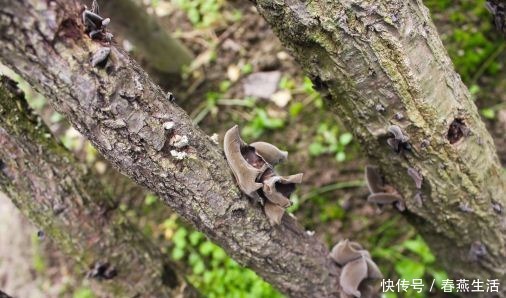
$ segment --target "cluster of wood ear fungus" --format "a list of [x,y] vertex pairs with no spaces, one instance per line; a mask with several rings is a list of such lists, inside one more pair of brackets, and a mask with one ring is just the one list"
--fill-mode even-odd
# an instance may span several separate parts
[[341,298],[356,297],[370,297],[374,291],[373,287],[365,282],[368,279],[381,279],[382,275],[379,269],[372,259],[368,251],[363,249],[361,245],[355,242],[351,242],[346,239],[341,241],[335,245],[330,253],[330,258],[338,264],[342,268],[339,282],[341,287]]
[[380,206],[385,205],[389,205],[393,204],[398,210],[402,212],[406,209],[404,201],[402,197],[395,188],[383,182],[383,178],[380,173],[378,168],[374,166],[367,165],[365,169],[365,178],[368,187],[371,193],[366,200],[371,203],[374,203]]
[[274,145],[264,142],[257,142],[250,144],[245,143],[241,138],[239,132],[239,127],[236,125],[226,132],[224,139],[224,149],[227,161],[234,175],[241,190],[249,197],[260,203],[264,207],[264,211],[269,220],[272,225],[280,224],[281,220],[286,208],[291,207],[290,195],[295,191],[295,184],[301,184],[303,173],[287,176],[280,176],[274,171],[274,166],[287,159],[288,153],[279,149]]

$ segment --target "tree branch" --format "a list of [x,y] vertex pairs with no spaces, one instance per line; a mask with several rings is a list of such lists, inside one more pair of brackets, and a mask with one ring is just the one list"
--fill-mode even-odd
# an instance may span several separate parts
[[[75,1],[61,0],[46,2],[31,0],[8,0],[0,9],[0,59],[15,70],[50,99],[57,110],[66,115],[71,123],[92,142],[101,153],[123,173],[156,193],[172,208],[223,248],[241,264],[250,267],[266,280],[288,295],[296,297],[337,297],[339,269],[328,257],[328,250],[322,242],[307,233],[289,216],[284,216],[281,226],[271,227],[260,207],[251,203],[240,192],[235,184],[222,152],[201,130],[193,126],[189,117],[178,107],[168,100],[161,90],[149,80],[145,72],[118,48],[90,39],[84,32],[80,16],[83,7]],[[95,67],[90,62],[103,47],[111,48],[105,67],[99,62]],[[187,146],[176,146],[170,139],[177,135],[187,137],[189,141]],[[174,129],[165,130],[169,121],[174,123]]]
[[487,0],[486,2],[486,6],[489,11],[492,15],[493,17],[493,22],[497,30],[500,32],[506,37],[506,1],[502,0]]
[[42,121],[31,113],[22,93],[10,79],[2,76],[0,83],[0,189],[8,195],[19,209],[53,239],[69,255],[76,259],[85,270],[89,270],[88,277],[100,280],[111,280],[107,284],[112,292],[118,295],[133,297],[138,294],[151,297],[171,296],[198,297],[196,292],[177,271],[176,266],[166,259],[155,245],[143,236],[141,231],[134,227],[122,213],[115,211],[116,207],[110,195],[96,178],[83,172],[71,154],[61,144],[57,144]]
[[[254,4],[303,68],[312,78],[315,85],[326,97],[328,102],[352,130],[373,161],[379,164],[389,184],[393,185],[405,199],[407,206],[405,214],[421,232],[452,276],[471,279],[499,279],[502,284],[506,284],[506,223],[504,212],[506,205],[506,184],[491,137],[481,119],[467,89],[454,69],[426,9],[420,1],[339,1],[259,0]],[[409,145],[398,154],[388,146],[387,139],[393,136],[387,130],[390,125],[398,125],[409,138]],[[420,190],[412,178],[414,170],[423,176]]]
[[106,16],[114,20],[111,24],[115,31],[118,30],[138,48],[148,63],[150,67],[159,72],[167,74],[180,75],[183,67],[189,65],[193,58],[192,53],[176,39],[172,38],[158,23],[155,16],[151,16],[139,5],[132,0],[108,0],[103,2],[100,7]]

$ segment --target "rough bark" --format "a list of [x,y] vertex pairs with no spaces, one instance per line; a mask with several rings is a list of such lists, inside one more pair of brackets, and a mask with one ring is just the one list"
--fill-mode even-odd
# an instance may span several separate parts
[[[426,238],[444,266],[452,276],[473,279],[499,279],[502,285],[506,284],[506,219],[504,215],[506,204],[506,184],[491,137],[480,117],[467,89],[455,71],[426,9],[420,1],[330,1],[314,0],[310,1],[288,0],[284,1],[258,0],[255,5],[305,71],[311,76],[316,87],[325,94],[328,102],[361,142],[373,162],[379,164],[386,178],[403,196],[407,205],[406,215]],[[387,144],[389,125],[398,125],[409,138],[412,150],[395,153]],[[408,173],[408,168],[415,168],[423,177],[422,188],[418,189]]]
[[506,38],[506,1],[502,0],[487,0],[486,2],[487,8],[492,15],[493,17],[493,22],[497,30],[503,33],[503,34]]
[[[4,0],[0,8],[0,59],[50,99],[57,110],[67,116],[70,122],[93,143],[100,152],[123,173],[153,191],[177,212],[222,247],[241,264],[250,267],[266,280],[288,295],[295,297],[336,297],[339,291],[338,284],[339,269],[328,257],[328,248],[315,237],[306,233],[290,216],[284,216],[281,226],[271,227],[259,205],[250,202],[238,189],[219,146],[215,144],[199,129],[193,126],[191,119],[178,107],[167,99],[161,89],[151,82],[144,71],[118,48],[91,39],[84,33],[80,17],[82,6],[75,1],[61,0],[44,2],[33,0]],[[111,48],[107,66],[93,66],[90,60],[97,51],[106,46]],[[187,136],[189,144],[179,148],[170,141],[175,135]],[[164,131],[164,122],[175,122],[174,129]],[[175,156],[186,155],[181,160]]]
[[[29,109],[22,93],[16,88],[15,83],[3,76],[0,83],[0,189],[8,195],[17,207],[49,236],[69,255],[76,259],[83,269],[88,270],[88,276],[101,281],[107,280],[106,284],[114,295],[133,297],[140,294],[147,297],[174,297],[180,295],[184,297],[197,297],[197,293],[176,270],[176,266],[167,260],[167,257],[118,211],[110,195],[100,183],[80,166],[69,152],[51,136],[49,130]],[[100,272],[99,264],[102,264],[103,272]]]

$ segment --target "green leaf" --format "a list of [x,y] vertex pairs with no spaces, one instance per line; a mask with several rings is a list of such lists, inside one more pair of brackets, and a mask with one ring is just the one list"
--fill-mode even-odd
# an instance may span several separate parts
[[449,278],[446,272],[441,270],[432,270],[431,269],[430,274],[434,277],[436,285],[440,288],[442,287],[442,281]]
[[287,76],[283,76],[280,81],[278,85],[280,89],[285,90],[289,90],[294,89],[295,85],[295,81]]
[[217,247],[213,250],[212,255],[213,259],[217,260],[218,261],[222,261],[226,259],[227,257],[227,256],[223,249]]
[[420,236],[413,240],[408,240],[403,243],[404,247],[420,256],[422,258],[423,262],[427,264],[432,263],[436,260],[435,259],[434,255],[431,253],[430,249]]
[[72,297],[75,298],[95,298],[95,296],[92,290],[86,287],[82,287],[80,288],[79,288],[74,292]]
[[345,146],[349,144],[352,141],[353,137],[351,133],[344,133],[340,135],[339,140],[340,144],[344,145]]
[[184,249],[183,249],[179,247],[175,247],[172,251],[172,253],[171,255],[174,260],[180,260],[184,257],[185,253]]
[[477,85],[473,85],[469,88],[469,92],[473,95],[477,94],[480,90],[480,87]]
[[311,95],[315,93],[315,91],[313,87],[313,84],[310,78],[308,77],[304,77],[303,86],[304,91],[308,94]]
[[494,110],[490,108],[485,108],[481,110],[481,112],[482,116],[487,119],[495,119],[496,115],[495,114],[495,110]]
[[219,86],[220,92],[222,92],[223,93],[228,91],[232,84],[231,83],[229,80],[225,80],[221,82]]
[[213,271],[206,271],[205,273],[204,271],[203,279],[204,283],[209,284],[210,284],[213,279],[214,276]]
[[157,202],[158,199],[157,196],[156,196],[152,194],[147,194],[149,195],[146,195],[144,202],[145,205],[149,206]]
[[195,264],[192,269],[194,274],[202,274],[205,270],[205,266],[203,261],[201,260]]
[[267,128],[272,129],[280,128],[284,126],[284,122],[283,119],[273,118],[269,118],[269,121],[265,123]]
[[174,235],[172,239],[175,246],[179,248],[184,249],[187,243],[186,238],[186,237],[188,233],[186,229],[184,228],[179,228]]
[[199,252],[203,255],[205,256],[209,256],[212,252],[214,250],[214,246],[212,242],[208,241],[202,243],[199,248]]
[[292,205],[289,207],[288,207],[286,211],[290,213],[292,213],[296,211],[300,206],[300,199],[297,193],[294,193],[290,198],[291,202],[292,200]]
[[204,238],[203,234],[199,232],[195,231],[194,231],[190,234],[189,239],[192,246],[196,246],[200,241],[200,240]]
[[309,154],[313,156],[317,156],[323,154],[325,151],[325,149],[321,143],[313,143],[308,146]]
[[419,278],[423,278],[424,273],[425,271],[425,267],[424,265],[420,263],[407,258],[404,258],[395,264],[395,269],[398,274],[399,274],[401,279],[413,280],[414,279]]
[[270,118],[267,114],[265,110],[261,109],[257,109],[257,116],[260,121],[261,125],[266,128],[273,129],[283,127],[284,123],[282,119],[274,118]]
[[322,134],[327,131],[329,130],[329,128],[327,124],[325,123],[321,123],[318,127],[317,132],[318,134]]
[[336,154],[336,159],[338,162],[342,162],[345,161],[346,157],[346,154],[343,152],[341,151]]
[[242,66],[241,71],[244,74],[249,74],[253,71],[253,67],[252,64],[248,63],[247,63]]
[[395,255],[391,252],[393,252],[392,248],[383,248],[377,247],[373,249],[372,253],[373,257],[378,258],[384,259],[389,261],[390,262],[395,262]]
[[191,8],[187,11],[187,15],[190,20],[193,24],[198,24],[200,20],[201,16],[200,17],[200,12],[195,8]]
[[289,109],[289,113],[292,118],[296,117],[297,116],[301,113],[304,106],[301,102],[296,102],[292,104],[291,104]]
[[345,213],[344,209],[340,206],[336,204],[332,204],[334,205],[327,206],[324,210],[325,215],[326,215],[328,220],[342,219],[344,217]]
[[202,261],[202,260],[201,256],[197,253],[196,252],[192,252],[189,256],[188,258],[188,262],[190,265],[194,265],[198,262]]

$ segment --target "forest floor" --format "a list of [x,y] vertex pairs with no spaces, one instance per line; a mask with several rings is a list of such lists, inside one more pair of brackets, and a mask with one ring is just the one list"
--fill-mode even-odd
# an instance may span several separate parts
[[[185,109],[199,126],[210,135],[217,133],[221,140],[225,131],[236,123],[240,126],[246,143],[261,140],[270,142],[290,152],[288,162],[280,167],[280,172],[285,174],[304,173],[304,182],[293,196],[294,205],[290,210],[307,230],[313,231],[330,246],[341,239],[348,238],[361,243],[370,251],[385,275],[392,279],[403,278],[441,279],[445,276],[426,245],[416,232],[393,207],[382,210],[366,202],[368,191],[363,180],[363,170],[368,161],[361,153],[360,146],[312,88],[311,84],[268,26],[248,1],[195,0],[191,6],[188,1],[158,1],[156,6],[148,8],[173,35],[181,40],[197,56],[194,62],[185,72],[184,79],[179,85],[167,87],[176,97],[176,103]],[[457,69],[475,97],[477,105],[495,139],[502,162],[506,166],[506,70],[503,66],[506,56],[503,38],[494,33],[481,3],[463,1],[461,5],[454,7],[444,1],[424,1],[430,8],[439,30]],[[127,182],[117,173],[110,178],[111,169],[74,130],[68,129],[68,124],[35,94],[31,94],[31,102],[64,143],[109,181],[131,218],[138,223],[170,253],[183,223],[174,224],[174,217],[150,195]],[[46,251],[47,264],[60,264],[58,272],[68,280],[64,281],[72,291],[63,291],[61,296],[71,296],[70,292],[78,293],[81,283],[70,281],[72,273],[61,264],[57,255]],[[1,237],[15,234],[24,235],[22,246],[34,250],[39,241],[28,241],[36,229],[25,223],[17,230],[2,231]],[[25,257],[32,260],[32,281],[40,285],[33,268],[37,266],[37,257],[31,253]],[[11,242],[0,241],[0,259],[5,258]],[[134,48],[133,53],[142,64],[142,53],[136,53]],[[195,265],[187,270],[190,275],[195,275]],[[117,36],[117,44],[124,44],[123,36]],[[154,80],[163,81],[164,77],[157,73]],[[23,232],[25,225],[30,232]]]

